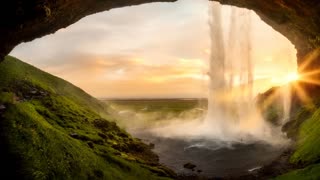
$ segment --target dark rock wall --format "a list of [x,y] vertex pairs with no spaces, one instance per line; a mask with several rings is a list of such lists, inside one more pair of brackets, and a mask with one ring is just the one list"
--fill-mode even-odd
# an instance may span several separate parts
[[[301,72],[308,71],[316,69],[320,67],[320,54],[319,50],[320,44],[320,0],[217,0],[223,4],[227,4],[242,7],[254,10],[261,18],[264,21],[272,27],[290,40],[295,46],[297,50],[297,57],[298,65],[300,66],[299,71]],[[302,65],[307,63],[305,62],[308,61],[308,65]]]
[[176,0],[5,0],[0,7],[0,60],[6,55],[17,45],[22,42],[26,42],[45,35],[53,33],[62,28],[64,28],[76,22],[85,16],[99,12],[121,7],[153,2],[162,1],[171,2]]

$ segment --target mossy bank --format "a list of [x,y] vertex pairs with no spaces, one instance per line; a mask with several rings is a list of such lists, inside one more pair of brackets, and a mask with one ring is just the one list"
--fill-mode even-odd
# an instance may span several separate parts
[[283,118],[283,106],[281,98],[281,87],[275,87],[264,93],[259,95],[258,100],[258,104],[267,120],[275,126],[282,126],[282,130],[293,143],[291,148],[272,164],[266,167],[259,173],[263,176],[270,178],[274,178],[278,180],[311,180],[320,179],[320,103],[320,99],[317,94],[320,92],[320,88],[313,88],[312,94],[307,94],[309,97],[307,102],[305,97],[300,95],[301,88],[296,88],[306,85],[299,81],[291,83],[290,87],[292,96],[291,99],[292,104],[290,116],[286,123],[282,125],[279,120]]
[[112,118],[105,110],[105,105],[78,88],[67,82],[11,57],[7,57],[4,61],[0,63],[0,133],[1,179],[11,179],[15,178],[22,179],[169,179],[175,176],[172,172],[158,163],[158,156],[151,151],[151,147],[132,137],[114,123]]

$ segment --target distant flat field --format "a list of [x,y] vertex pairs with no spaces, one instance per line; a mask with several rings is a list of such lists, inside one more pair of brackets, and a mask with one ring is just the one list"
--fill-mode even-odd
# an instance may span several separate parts
[[196,108],[202,108],[206,109],[207,107],[207,99],[103,99],[104,102],[111,105],[117,109],[129,109],[133,110],[137,112],[167,112],[178,113]]

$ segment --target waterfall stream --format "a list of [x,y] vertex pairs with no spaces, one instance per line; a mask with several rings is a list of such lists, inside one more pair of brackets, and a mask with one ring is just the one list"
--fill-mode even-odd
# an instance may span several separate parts
[[[210,19],[209,25],[210,25],[211,44],[210,65],[209,75],[210,81],[209,85],[208,110],[207,116],[204,123],[212,128],[210,133],[214,136],[219,139],[235,141],[241,141],[251,139],[269,139],[274,132],[270,126],[264,121],[256,107],[253,95],[254,69],[251,57],[251,12],[245,9],[233,8],[231,9],[229,25],[228,29],[223,25],[221,5],[217,3],[212,3],[209,13]],[[228,31],[227,37],[222,33]]]

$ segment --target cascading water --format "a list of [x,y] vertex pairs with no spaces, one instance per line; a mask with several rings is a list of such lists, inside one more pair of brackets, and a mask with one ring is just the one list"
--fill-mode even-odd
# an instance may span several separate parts
[[251,18],[250,11],[243,9],[235,8],[231,8],[229,26],[222,19],[222,15],[225,15],[220,4],[215,2],[210,2],[210,11],[209,15],[211,19],[209,23],[210,27],[211,44],[209,70],[208,74],[210,81],[209,85],[208,106],[207,114],[205,118],[198,118],[190,120],[180,119],[170,120],[170,124],[161,124],[149,130],[153,134],[164,137],[199,140],[199,139],[217,142],[223,146],[231,144],[234,142],[249,143],[257,141],[265,141],[269,143],[283,144],[286,140],[282,136],[280,128],[276,128],[271,126],[265,121],[256,107],[253,90],[254,84],[254,69],[251,57]]
[[221,5],[217,3],[213,3],[210,12],[211,19],[210,23],[211,43],[210,70],[209,74],[210,80],[209,86],[208,109],[208,113],[204,125],[213,127],[210,133],[217,138],[230,141],[241,141],[251,139],[269,139],[273,131],[263,120],[255,106],[253,95],[253,66],[251,60],[251,45],[250,36],[251,30],[250,11],[236,8],[232,8],[230,18],[229,32],[226,42],[223,32],[225,30],[221,18]]
[[[192,116],[199,111],[189,110],[176,117],[160,120],[167,112],[161,111],[152,118],[152,114],[145,112],[140,112],[136,114],[148,116],[135,116],[141,119],[148,117],[153,120],[149,122],[142,120],[143,128],[139,127],[132,133],[137,137],[141,139],[146,139],[155,145],[154,151],[160,156],[160,162],[175,170],[178,174],[189,175],[192,171],[181,167],[187,162],[190,162],[202,171],[200,175],[206,177],[225,177],[242,175],[256,170],[269,163],[281,154],[285,148],[288,141],[281,134],[280,128],[273,127],[264,121],[259,111],[256,107],[253,88],[254,86],[254,69],[251,54],[251,16],[250,11],[236,8],[232,8],[230,12],[230,19],[226,18],[225,10],[229,10],[230,7],[225,7],[223,12],[220,4],[211,2],[210,5],[210,22],[211,50],[209,68],[209,73],[204,73],[205,78],[209,77],[209,86],[204,87],[209,89],[208,102],[208,108],[206,116]],[[133,115],[131,114],[125,118],[130,119],[129,126],[132,127],[133,121]],[[206,102],[199,99],[199,105],[201,108],[201,102]],[[200,109],[203,113],[206,108]],[[288,111],[288,107],[283,109]],[[228,25],[224,22],[228,21]],[[207,68],[204,72],[208,72]]]

